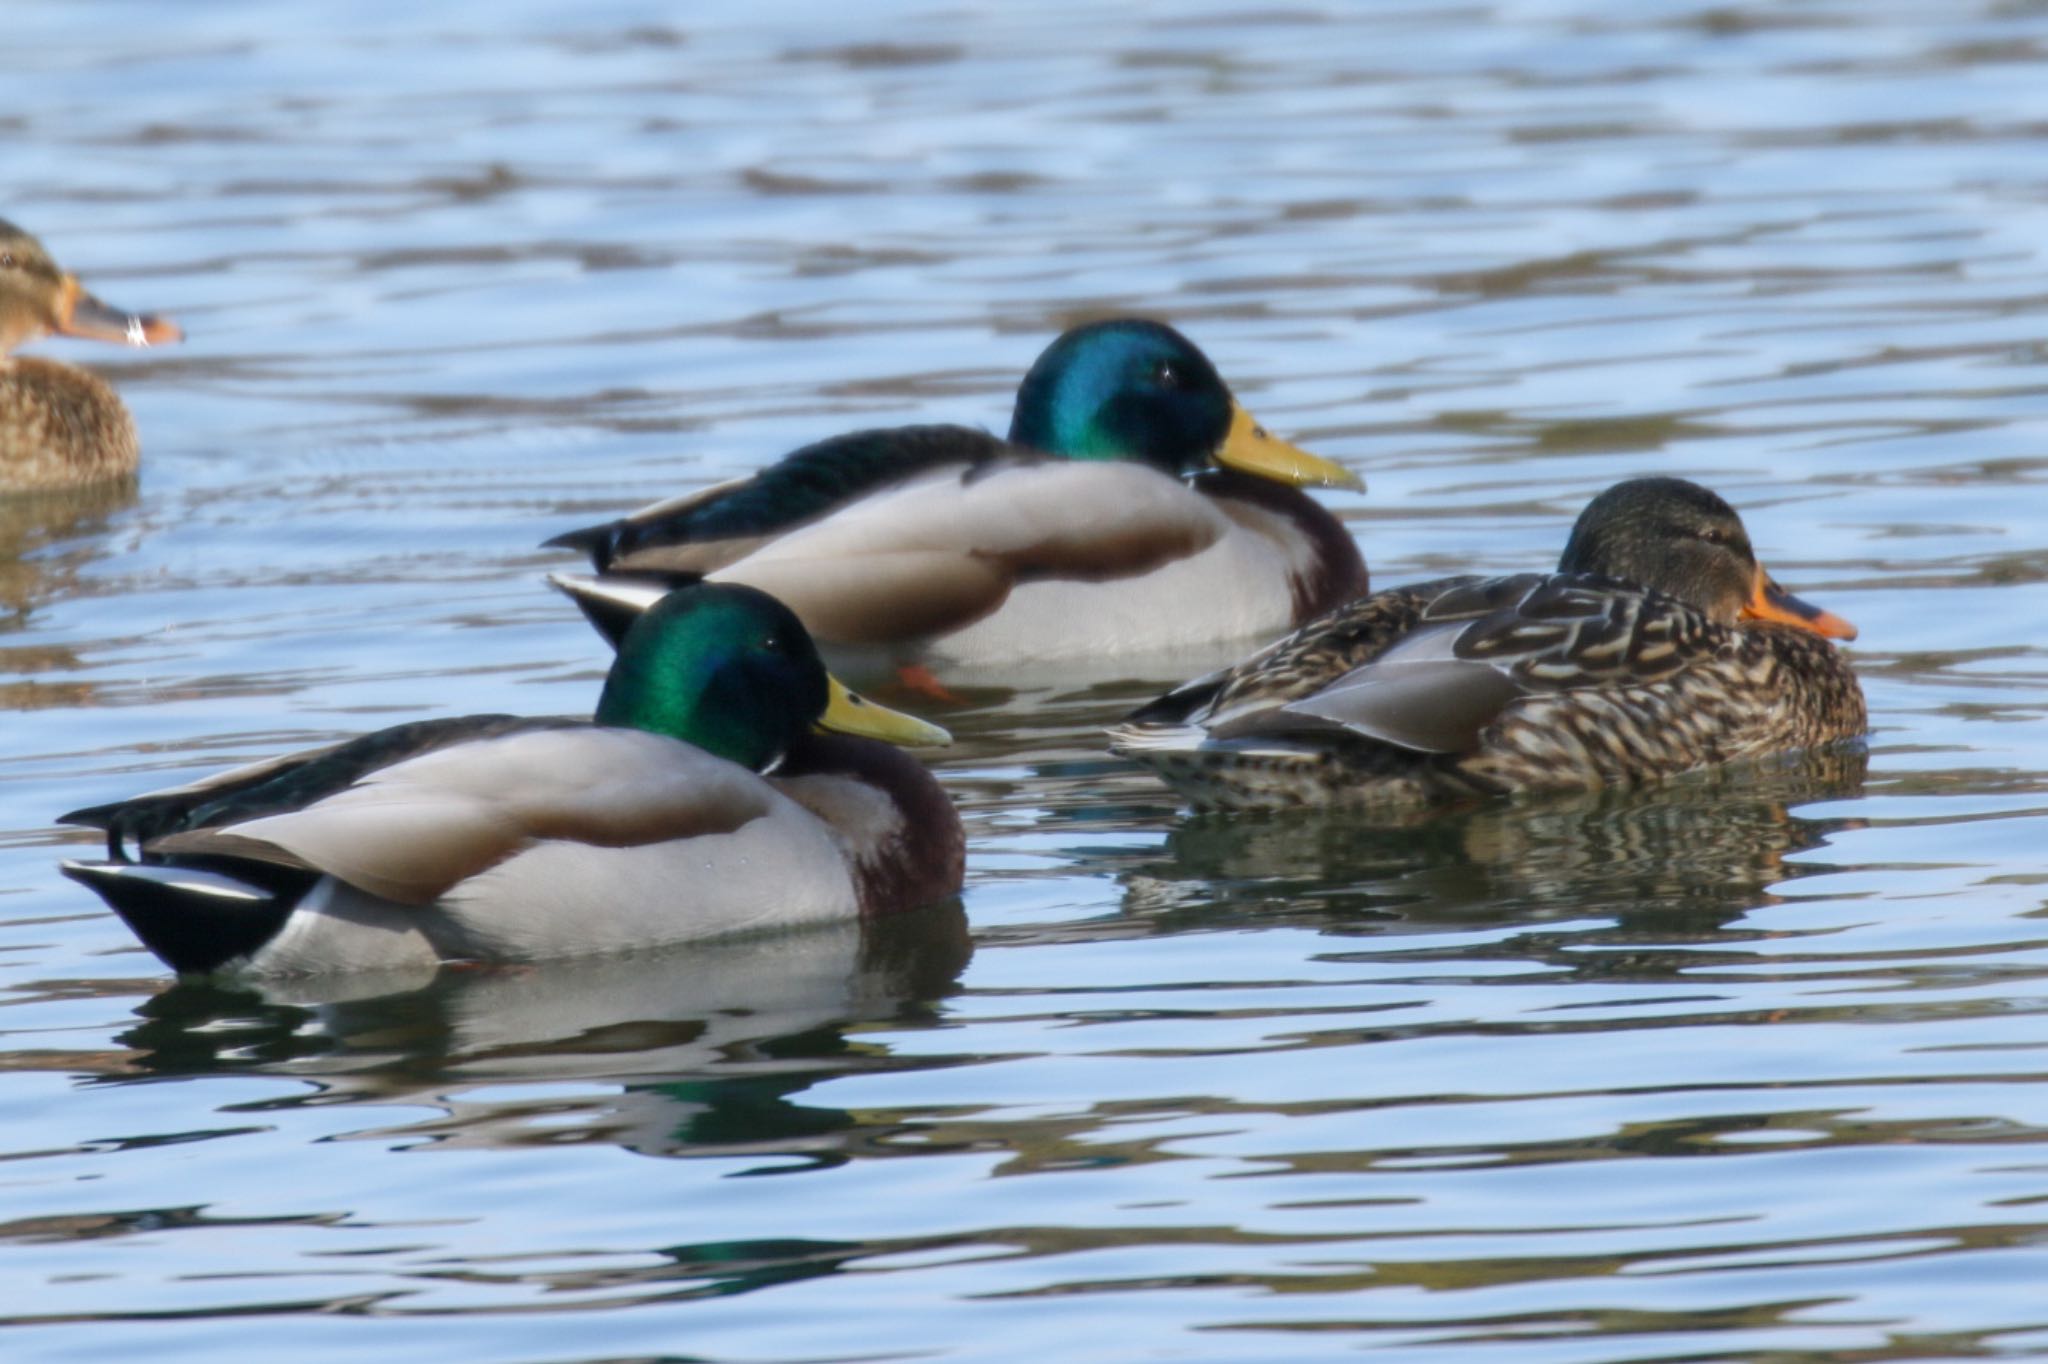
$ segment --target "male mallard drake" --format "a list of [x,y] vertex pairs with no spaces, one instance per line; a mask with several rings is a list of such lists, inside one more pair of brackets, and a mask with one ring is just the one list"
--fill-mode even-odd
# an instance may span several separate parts
[[796,617],[766,594],[735,584],[678,590],[638,622],[620,647],[592,722],[487,715],[416,722],[111,805],[74,811],[60,820],[107,830],[110,861],[64,863],[63,871],[101,894],[153,952],[182,973],[236,965],[256,973],[304,973],[461,960],[513,962],[657,947],[748,930],[887,912],[955,894],[962,882],[963,836],[955,810],[927,769],[889,744],[813,733],[813,725],[911,743],[945,742],[945,731],[858,698],[830,678]]
[[163,318],[118,313],[84,291],[75,276],[62,272],[35,237],[0,219],[0,493],[66,487],[132,474],[139,460],[139,445],[132,418],[110,385],[90,372],[49,360],[9,355],[15,346],[54,333],[144,346],[181,339],[179,328]]
[[1200,805],[1238,807],[1410,800],[1623,784],[1862,735],[1867,717],[1858,680],[1828,639],[1855,637],[1849,623],[1784,593],[1758,565],[1740,518],[1719,496],[1683,479],[1647,478],[1620,483],[1595,498],[1580,515],[1555,574],[1450,578],[1382,592],[1338,608],[1248,659],[1151,702],[1113,733],[1115,750],[1152,766]]
[[[886,661],[985,664],[1029,658],[1130,654],[1277,632],[1365,590],[1367,573],[1354,541],[1299,485],[1361,486],[1349,471],[1271,436],[1236,402],[1208,359],[1176,330],[1156,322],[1124,318],[1077,327],[1057,338],[1032,366],[1019,389],[1007,442],[965,426],[917,426],[856,432],[809,445],[755,474],[547,541],[588,552],[601,574],[650,574],[658,583],[603,580],[615,613],[643,610],[668,584],[700,578],[753,584],[787,601],[824,647]],[[586,585],[574,593],[592,614],[604,609]]]

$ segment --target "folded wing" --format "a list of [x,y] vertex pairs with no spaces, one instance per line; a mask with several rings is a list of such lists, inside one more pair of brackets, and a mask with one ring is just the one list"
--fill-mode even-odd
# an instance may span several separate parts
[[438,901],[458,885],[542,843],[561,842],[597,848],[631,848],[732,831],[766,814],[781,799],[748,770],[667,738],[637,731],[580,726],[522,731],[438,750],[388,766],[302,809],[269,814],[228,825],[186,830],[154,839],[146,846],[149,853],[188,856],[216,855],[298,866],[326,874],[383,899],[416,906]]

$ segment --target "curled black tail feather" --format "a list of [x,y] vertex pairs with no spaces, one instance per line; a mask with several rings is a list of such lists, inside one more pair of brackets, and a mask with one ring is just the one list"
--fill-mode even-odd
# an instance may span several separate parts
[[565,548],[588,555],[598,573],[606,571],[615,555],[617,532],[620,522],[611,522],[561,533],[543,542],[543,547]]
[[268,884],[198,867],[66,861],[59,870],[101,896],[152,953],[181,974],[208,974],[258,951],[282,929],[296,903],[317,878],[310,873],[273,869]]

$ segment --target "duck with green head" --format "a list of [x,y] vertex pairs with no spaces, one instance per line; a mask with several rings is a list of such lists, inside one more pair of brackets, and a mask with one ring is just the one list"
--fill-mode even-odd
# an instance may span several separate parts
[[1847,622],[1785,593],[1759,565],[1740,517],[1717,494],[1683,479],[1642,478],[1618,484],[1595,498],[1580,515],[1555,574],[1452,578],[1388,590],[1336,609],[1234,666],[1177,689],[1136,712],[1113,734],[1115,750],[1150,766],[1199,805],[1238,808],[1424,801],[1510,792],[1626,785],[1718,764],[1859,738],[1867,726],[1864,700],[1854,672],[1830,641],[1856,636]]
[[1176,330],[1152,320],[1120,319],[1079,326],[1058,337],[1025,375],[1007,440],[962,426],[916,426],[855,432],[806,447],[753,475],[548,541],[589,553],[602,578],[559,580],[608,635],[672,584],[702,579],[750,583],[785,599],[827,649],[905,664],[993,665],[1025,659],[1111,657],[1276,633],[1366,589],[1366,568],[1343,525],[1299,488],[1361,486],[1349,471],[1273,437],[1236,402],[1208,358]]
[[0,492],[65,488],[133,474],[139,459],[139,443],[131,416],[110,385],[94,374],[50,360],[10,354],[20,345],[54,333],[145,347],[181,339],[179,328],[161,317],[125,314],[108,307],[82,288],[76,277],[60,269],[35,237],[0,219]]
[[479,715],[408,724],[121,802],[74,811],[59,820],[107,831],[108,860],[65,862],[63,871],[101,894],[152,951],[180,973],[290,974],[414,966],[444,961],[521,962],[658,948],[741,932],[886,913],[954,895],[962,882],[963,838],[955,810],[927,769],[888,743],[945,743],[945,731],[864,700],[829,677],[801,623],[776,600],[747,586],[707,584],[676,591],[632,626],[612,667],[593,721]]

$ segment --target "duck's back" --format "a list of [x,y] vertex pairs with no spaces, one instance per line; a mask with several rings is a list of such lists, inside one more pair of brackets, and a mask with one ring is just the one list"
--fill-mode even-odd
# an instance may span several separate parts
[[987,461],[1020,453],[987,432],[952,424],[863,430],[833,437],[797,450],[751,475],[648,506],[617,520],[559,535],[545,543],[588,552],[597,571],[702,576],[739,560],[790,532],[829,518],[863,500],[932,470],[949,467],[962,474]]

